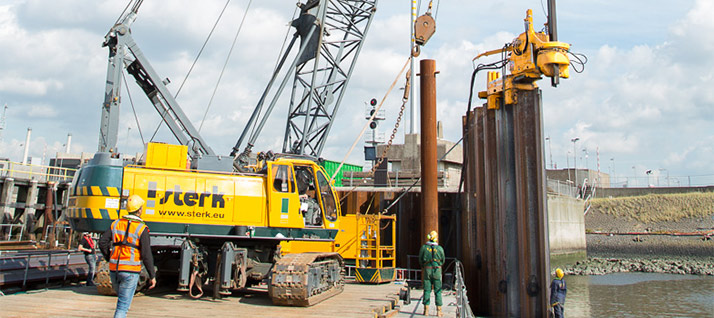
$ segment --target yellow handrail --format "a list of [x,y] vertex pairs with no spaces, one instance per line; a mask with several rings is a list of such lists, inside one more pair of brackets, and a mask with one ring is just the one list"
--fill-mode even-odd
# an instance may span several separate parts
[[70,181],[77,169],[52,166],[37,165],[27,164],[9,161],[0,161],[0,176],[17,178],[16,177],[31,179],[35,179],[47,181]]

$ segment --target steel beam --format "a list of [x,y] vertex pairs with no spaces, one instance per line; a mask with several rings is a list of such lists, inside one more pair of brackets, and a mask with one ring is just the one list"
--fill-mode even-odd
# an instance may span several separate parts
[[434,230],[439,231],[438,214],[438,194],[437,187],[438,183],[437,174],[437,140],[436,117],[436,76],[437,72],[434,60],[420,60],[421,109],[421,159],[422,191],[421,202],[423,211],[422,228],[422,239],[428,233]]
[[514,127],[516,164],[516,182],[518,186],[518,225],[519,257],[522,270],[519,277],[520,287],[524,292],[520,293],[520,307],[524,316],[541,317],[547,315],[548,311],[549,256],[547,210],[544,159],[540,89],[530,91],[519,91],[517,95],[518,104],[515,109]]
[[549,255],[546,191],[540,90],[517,91],[517,103],[513,105],[502,105],[497,109],[477,108],[464,122],[464,133],[466,137],[465,176],[467,197],[464,202],[466,210],[461,227],[464,234],[463,258],[467,267],[467,285],[475,314],[490,316],[543,317],[548,311]]
[[496,135],[496,110],[488,110],[484,108],[483,127],[484,149],[483,156],[485,195],[485,201],[487,248],[486,260],[489,270],[488,294],[489,298],[489,314],[493,316],[506,316],[505,294],[506,290],[505,259],[501,254],[505,249],[505,245],[501,238],[504,234],[502,227],[503,222],[499,217],[500,206],[498,180],[498,151]]

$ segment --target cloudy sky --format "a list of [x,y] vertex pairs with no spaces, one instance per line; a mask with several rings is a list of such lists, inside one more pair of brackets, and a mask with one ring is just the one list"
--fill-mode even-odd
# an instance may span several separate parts
[[[647,1],[582,0],[558,2],[559,40],[572,44],[572,51],[585,54],[589,60],[583,73],[574,73],[556,89],[542,80],[545,133],[551,140],[546,145],[547,166],[573,167],[573,137],[581,138],[576,145],[578,167],[613,172],[620,181],[628,179],[631,185],[664,184],[668,173],[672,184],[714,184],[714,106],[714,91],[709,87],[714,74],[714,20],[706,15],[714,10],[711,0]],[[107,62],[107,50],[101,46],[104,37],[128,1],[56,0],[5,0],[0,3],[0,105],[8,105],[0,149],[0,156],[20,162],[27,128],[32,128],[31,157],[50,157],[63,150],[68,134],[72,134],[72,152],[96,152]],[[437,93],[438,119],[444,122],[446,139],[459,140],[461,117],[465,112],[473,57],[482,51],[499,48],[522,32],[525,10],[532,7],[537,28],[545,22],[544,2],[539,0],[446,1],[438,4],[436,33],[419,58],[435,59],[439,71]],[[218,154],[229,154],[270,76],[295,8],[294,1],[254,0],[200,134]],[[409,54],[409,0],[381,0],[323,156],[328,159],[341,160],[363,126],[365,102],[374,97],[382,98]],[[158,73],[173,80],[168,89],[175,93],[226,1],[168,1],[146,0],[132,29],[133,36]],[[196,127],[199,127],[236,32],[249,0],[233,0],[177,99]],[[139,129],[147,142],[161,119],[130,77],[128,87],[139,121],[137,125],[126,90],[123,94],[118,149],[129,154],[143,150]],[[255,150],[281,149],[287,104],[278,105]],[[401,93],[396,90],[385,104],[387,119],[378,126],[383,132],[392,131]],[[166,128],[161,127],[154,140],[175,142]],[[363,164],[361,145],[347,161]],[[477,78],[476,91],[485,89],[484,73]],[[402,124],[395,142],[402,142],[406,123]],[[428,1],[421,1],[423,14]],[[653,170],[649,180],[644,173]]]

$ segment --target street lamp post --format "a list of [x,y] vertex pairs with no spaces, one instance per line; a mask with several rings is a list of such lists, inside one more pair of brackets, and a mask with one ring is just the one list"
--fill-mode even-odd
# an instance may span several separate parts
[[552,156],[551,142],[551,138],[549,136],[544,139],[548,142],[549,157],[550,161],[550,165],[551,169],[554,169],[553,161]]
[[570,181],[572,182],[570,170],[569,163],[569,159],[570,151],[567,151],[566,160],[566,165],[568,172],[568,181]]
[[580,140],[578,137],[574,137],[576,138],[572,138],[571,141],[573,144],[574,165],[575,177],[575,184],[577,185],[579,181],[578,179],[577,168],[577,159],[576,142]]
[[586,163],[585,168],[587,171],[589,166],[589,162],[588,160],[589,154],[587,148],[583,148],[582,150],[584,154],[585,163]]
[[612,163],[612,180],[614,180],[610,183],[614,183],[617,184],[617,178],[615,176],[615,157],[611,157],[610,160]]
[[651,175],[653,171],[650,169],[651,170],[646,170],[645,173],[647,176],[647,185],[645,186],[650,187],[652,186],[652,184],[650,178]]

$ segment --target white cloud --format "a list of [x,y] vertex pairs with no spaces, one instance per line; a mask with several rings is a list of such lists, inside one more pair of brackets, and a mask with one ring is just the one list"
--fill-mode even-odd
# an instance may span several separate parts
[[54,80],[43,80],[19,78],[10,75],[0,76],[0,92],[34,96],[42,96],[46,95],[49,89],[61,89],[64,83]]
[[[572,43],[575,51],[587,53],[590,60],[583,74],[572,73],[557,89],[550,88],[547,80],[542,80],[545,135],[552,136],[552,152],[560,167],[565,166],[567,150],[572,151],[571,137],[581,137],[579,144],[590,151],[590,168],[594,168],[596,147],[603,158],[614,158],[619,171],[631,170],[631,166],[668,169],[671,174],[694,174],[698,166],[710,172],[709,161],[714,152],[709,146],[714,118],[714,92],[707,83],[714,77],[714,36],[714,21],[707,16],[714,4],[706,0],[644,6],[618,1],[589,1],[559,4],[560,40]],[[9,106],[4,152],[21,157],[10,142],[24,139],[25,128],[33,126],[33,135],[47,137],[46,144],[63,143],[67,132],[74,134],[73,148],[95,150],[106,74],[107,50],[101,46],[104,36],[123,8],[126,2],[109,2],[17,0],[0,6],[0,102]],[[473,56],[500,47],[522,31],[523,12],[531,5],[537,25],[545,22],[539,4],[520,0],[503,7],[503,1],[492,0],[453,4],[441,3],[437,19],[437,31],[419,58],[434,58],[441,74],[437,76],[438,118],[443,121],[447,138],[460,139],[461,118],[466,108]],[[234,144],[267,83],[287,31],[295,4],[278,1],[254,1],[201,133],[216,152],[226,154]],[[408,55],[408,3],[381,1],[323,155],[328,159],[341,160],[364,123],[364,103],[374,97],[381,99]],[[171,78],[170,91],[177,90],[225,1],[187,1],[144,2],[131,33],[160,76]],[[199,126],[247,3],[231,2],[213,37],[177,99],[195,126]],[[281,149],[288,98],[279,99],[256,150]],[[127,93],[123,93],[119,147],[134,153],[143,149]],[[160,118],[131,77],[127,79],[144,137],[149,140]],[[404,82],[402,75],[385,105],[387,119],[379,125],[388,135],[396,119]],[[173,136],[163,127],[155,138],[173,143]],[[348,161],[362,164],[361,143]],[[485,73],[477,76],[474,93],[484,89]],[[410,123],[406,112],[396,140],[401,143],[403,131]]]
[[49,105],[31,105],[27,113],[28,116],[32,118],[54,118],[58,113],[56,109],[53,106]]

